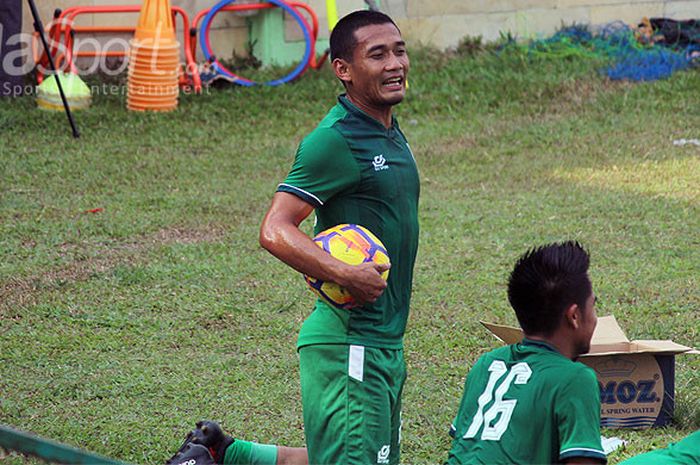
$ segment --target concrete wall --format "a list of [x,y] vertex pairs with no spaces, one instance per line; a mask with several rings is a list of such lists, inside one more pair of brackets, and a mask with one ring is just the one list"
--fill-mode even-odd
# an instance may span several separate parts
[[[550,34],[563,23],[569,24],[573,22],[599,24],[620,20],[632,24],[637,23],[643,17],[663,16],[678,19],[700,18],[700,0],[449,0],[380,0],[381,9],[389,14],[396,20],[409,44],[423,43],[442,48],[454,47],[465,36],[481,36],[486,40],[498,39],[500,31],[509,31],[520,37],[531,37]],[[224,12],[217,16],[212,26],[211,36],[214,53],[221,57],[231,57],[233,53],[244,54],[248,37],[248,21],[252,16]],[[36,0],[44,23],[50,20],[55,8],[82,5],[140,4],[140,0]],[[88,25],[110,24],[115,25],[132,25],[136,23],[136,15],[105,15],[81,18],[77,24]],[[216,0],[171,0],[171,4],[183,7],[192,19],[197,12],[215,4]],[[308,4],[314,9],[319,17],[321,38],[327,38],[326,0],[308,0]],[[365,4],[363,0],[337,0],[338,12],[340,16],[356,9],[363,8]],[[295,40],[301,36],[295,23],[288,18],[285,22],[285,38]],[[24,1],[23,19],[25,32],[32,31],[30,14]],[[238,0],[238,3],[252,3],[254,0]]]
[[675,0],[659,1],[637,0],[516,0],[387,0],[386,11],[398,18],[404,35],[416,41],[444,48],[457,45],[463,36],[481,36],[487,40],[498,39],[500,31],[509,31],[520,37],[532,37],[551,34],[564,23],[602,24],[617,20],[632,24],[638,23],[642,17],[668,17],[676,19],[700,18],[700,0]]

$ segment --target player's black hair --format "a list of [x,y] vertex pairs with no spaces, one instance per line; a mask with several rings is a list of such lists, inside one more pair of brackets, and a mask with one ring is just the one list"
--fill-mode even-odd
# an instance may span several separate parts
[[583,308],[592,291],[592,287],[588,274],[590,259],[588,253],[579,242],[569,241],[567,242],[549,244],[531,249],[520,257],[510,275],[508,285],[508,299],[516,314],[521,327],[526,334],[550,336],[560,324],[564,312],[571,304],[576,304]]
[[330,52],[331,60],[338,58],[351,62],[357,42],[355,35],[355,31],[365,26],[385,24],[389,23],[398,28],[392,19],[387,15],[379,11],[365,10],[359,10],[351,13],[340,19],[332,31],[330,37]]

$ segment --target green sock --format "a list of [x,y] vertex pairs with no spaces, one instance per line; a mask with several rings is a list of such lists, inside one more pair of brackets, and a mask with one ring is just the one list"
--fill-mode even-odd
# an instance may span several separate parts
[[276,445],[259,444],[252,442],[240,440],[236,439],[226,450],[223,462],[224,465],[276,465],[277,461],[277,449]]

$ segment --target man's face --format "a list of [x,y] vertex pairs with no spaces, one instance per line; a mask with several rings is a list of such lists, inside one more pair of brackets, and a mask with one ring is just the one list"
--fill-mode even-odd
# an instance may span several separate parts
[[356,30],[354,34],[358,44],[354,50],[352,62],[348,63],[348,70],[350,74],[350,81],[348,85],[348,92],[354,97],[371,106],[378,107],[392,106],[401,102],[405,96],[406,86],[406,79],[409,68],[409,60],[404,42],[397,28],[390,23],[375,25],[369,25]]
[[591,339],[597,323],[597,316],[595,306],[596,298],[592,291],[582,310],[581,325],[577,334],[577,346],[576,348],[579,355],[589,352],[590,348]]

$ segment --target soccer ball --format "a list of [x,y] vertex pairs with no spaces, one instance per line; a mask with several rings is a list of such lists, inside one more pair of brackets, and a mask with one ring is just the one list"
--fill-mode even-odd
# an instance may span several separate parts
[[[348,264],[355,265],[371,261],[376,263],[383,264],[390,262],[386,249],[380,240],[365,227],[354,224],[341,224],[325,230],[314,237],[313,241],[322,249],[336,258]],[[319,279],[304,275],[306,281],[310,288],[326,302],[339,309],[349,309],[357,305],[350,293],[344,287],[332,282],[325,282]],[[381,274],[384,280],[388,279],[389,269]]]

